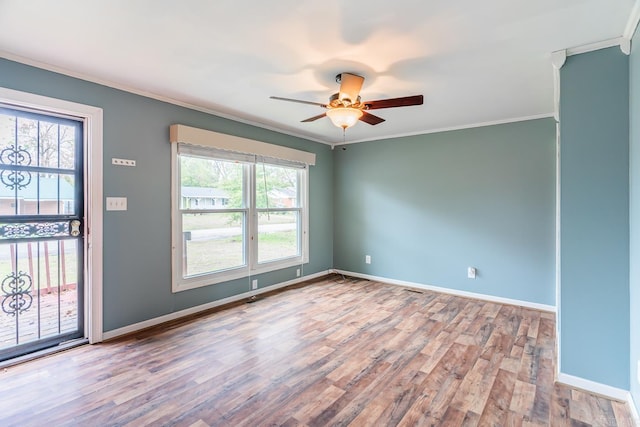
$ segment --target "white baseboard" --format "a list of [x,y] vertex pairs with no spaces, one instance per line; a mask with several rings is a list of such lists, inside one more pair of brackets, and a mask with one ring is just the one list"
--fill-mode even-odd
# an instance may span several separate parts
[[335,269],[332,272],[349,276],[396,285],[427,290],[464,297],[499,303],[524,307],[549,312],[556,313],[556,307],[554,306],[526,301],[506,298],[488,295],[429,285],[392,279]]
[[334,273],[397,285],[428,290],[465,297],[531,308],[555,313],[556,309],[552,306],[486,295],[410,282],[340,270],[330,269],[263,288],[247,292],[186,309],[116,329],[104,332],[102,338],[108,340],[128,334],[210,309],[252,297],[264,293]]
[[612,399],[628,403],[631,398],[629,391],[589,380],[564,373],[558,373],[557,380],[560,383],[576,388]]
[[108,340],[167,322],[227,304],[249,298],[253,296],[261,294],[317,278],[325,276],[331,273],[331,270],[327,270],[316,273],[266,287],[236,295],[179,311],[116,329],[104,332],[103,335],[103,340]]
[[640,417],[638,413],[638,408],[635,403],[635,401],[631,393],[628,393],[628,397],[627,401],[633,419],[636,426],[640,426]]
[[595,394],[611,399],[627,403],[634,425],[640,426],[640,418],[633,397],[629,391],[600,383],[588,380],[568,374],[562,373],[557,373],[557,382]]

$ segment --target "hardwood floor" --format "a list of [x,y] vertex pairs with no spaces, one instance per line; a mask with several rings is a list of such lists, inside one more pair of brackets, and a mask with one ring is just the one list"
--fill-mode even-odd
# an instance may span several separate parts
[[337,425],[370,426],[633,426],[627,405],[554,383],[555,321],[551,313],[346,278],[332,276],[272,294],[251,304],[243,303],[183,321],[178,321],[99,345],[85,346],[5,369],[0,375],[0,426],[136,426],[151,425],[206,426],[314,426]]
[[[17,316],[13,316],[0,310],[0,351],[18,344],[24,344],[40,339],[55,336],[61,333],[70,333],[78,330],[77,306],[77,293],[75,289],[63,289],[60,293],[58,287],[53,287],[53,291],[49,293],[44,292],[40,293],[36,292],[31,294],[32,299],[30,309]],[[16,330],[20,331],[17,337]]]

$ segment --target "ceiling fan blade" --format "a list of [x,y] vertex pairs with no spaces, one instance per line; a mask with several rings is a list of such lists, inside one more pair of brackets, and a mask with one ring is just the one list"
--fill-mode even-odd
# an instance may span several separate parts
[[301,121],[302,122],[312,122],[321,118],[325,117],[326,115],[326,113],[322,113],[322,114],[315,116],[309,118]]
[[339,93],[339,100],[349,99],[352,104],[357,102],[360,91],[362,87],[364,81],[364,77],[348,73],[341,73],[340,78],[341,83]]
[[365,104],[365,109],[369,110],[376,109],[411,106],[423,104],[423,95],[416,95],[407,97],[393,98],[373,101],[369,101],[362,103]]
[[367,111],[363,111],[363,115],[359,118],[359,120],[369,124],[372,125],[376,125],[385,121],[386,120],[382,118],[366,112]]
[[312,105],[321,106],[319,107],[328,108],[327,104],[324,104],[310,101],[300,100],[288,98],[272,96],[269,97],[272,99],[286,101],[305,104]]

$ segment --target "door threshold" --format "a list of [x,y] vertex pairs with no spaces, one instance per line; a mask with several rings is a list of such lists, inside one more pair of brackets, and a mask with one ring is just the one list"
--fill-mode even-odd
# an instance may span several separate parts
[[27,354],[13,358],[0,362],[0,369],[6,368],[12,366],[54,354],[60,352],[89,343],[88,338],[81,338],[73,340],[65,341],[55,346],[51,347]]

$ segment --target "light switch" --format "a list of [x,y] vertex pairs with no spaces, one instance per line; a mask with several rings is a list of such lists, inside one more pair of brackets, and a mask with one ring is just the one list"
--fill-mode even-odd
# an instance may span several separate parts
[[127,197],[106,197],[106,211],[127,211]]

